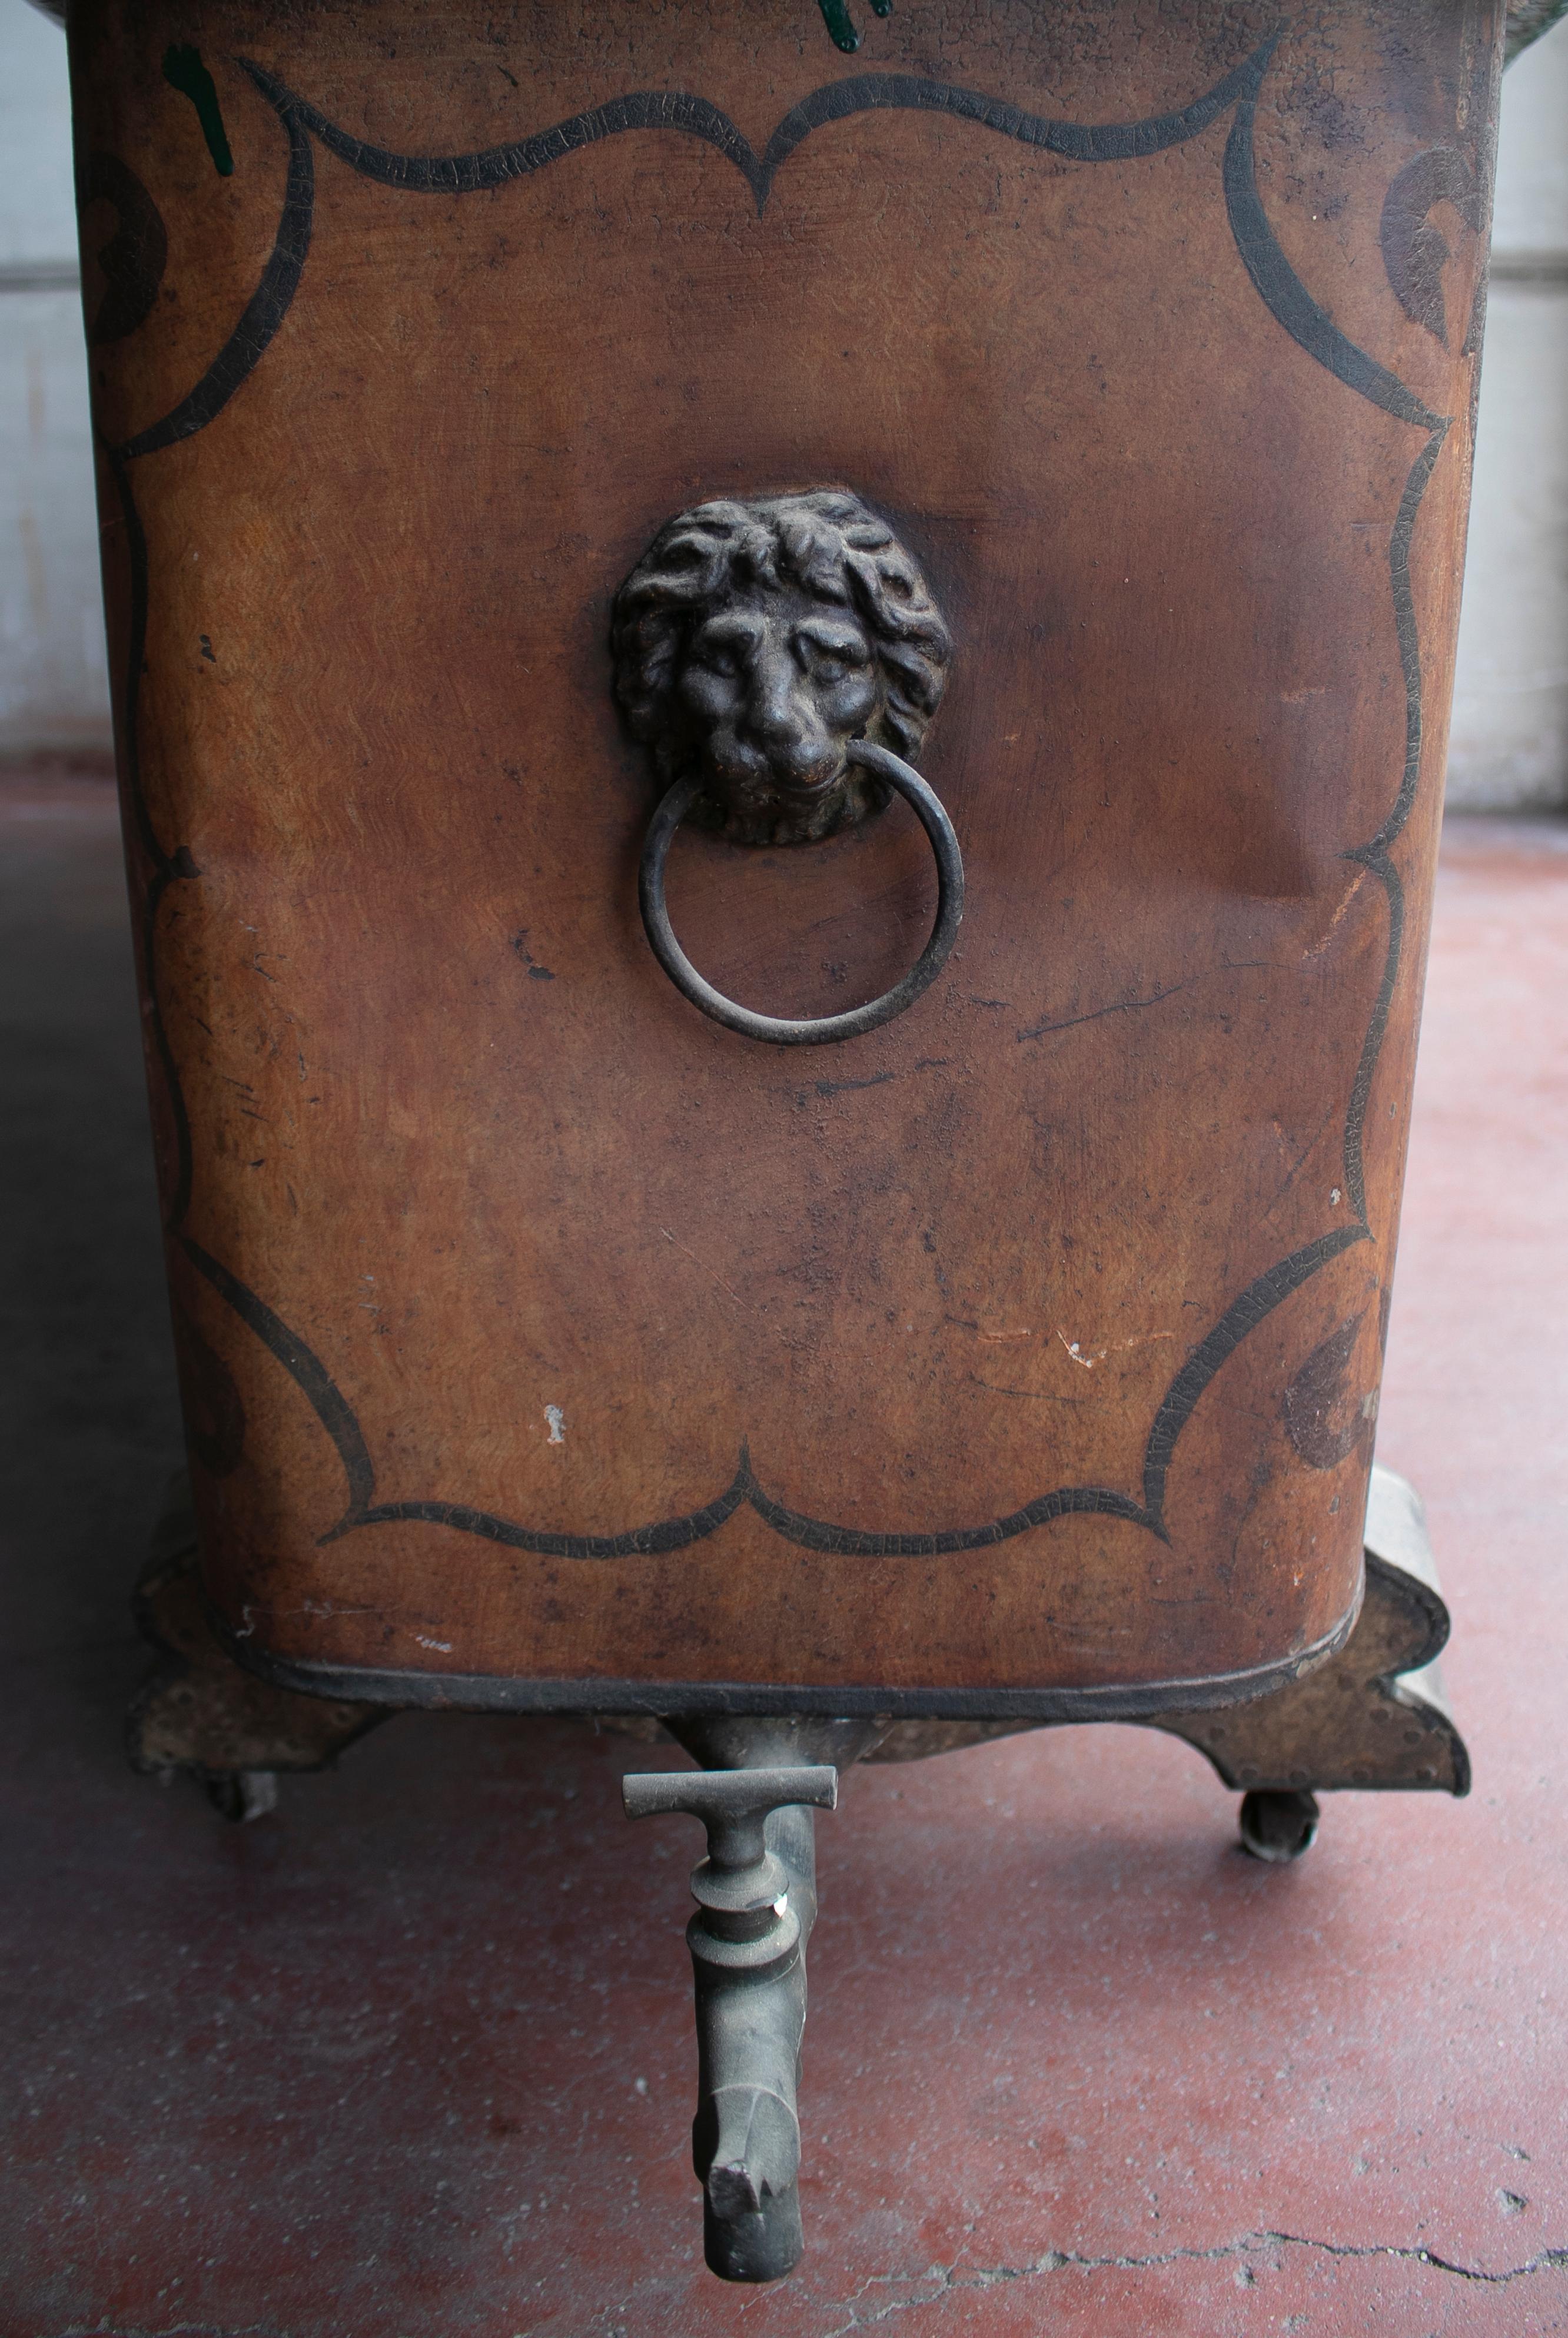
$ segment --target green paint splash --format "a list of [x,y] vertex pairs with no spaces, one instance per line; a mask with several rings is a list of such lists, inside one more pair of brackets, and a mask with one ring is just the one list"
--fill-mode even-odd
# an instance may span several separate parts
[[173,88],[189,98],[194,107],[213,163],[220,175],[232,175],[234,165],[213,79],[194,45],[172,44],[165,52],[162,63],[163,78]]
[[[854,25],[845,0],[818,0],[828,34],[841,51],[853,54],[860,45],[861,36]],[[869,0],[873,13],[881,19],[892,14],[893,0]],[[1563,5],[1568,7],[1568,0],[1563,0]]]

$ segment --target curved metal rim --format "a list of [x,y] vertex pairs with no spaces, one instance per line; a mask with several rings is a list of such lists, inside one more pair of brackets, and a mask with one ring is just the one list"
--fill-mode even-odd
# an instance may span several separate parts
[[938,902],[932,932],[918,959],[897,985],[882,995],[842,1014],[809,1018],[776,1017],[748,1009],[720,992],[692,966],[674,935],[664,898],[663,870],[671,842],[702,786],[701,775],[692,773],[675,781],[658,806],[645,840],[639,873],[639,904],[650,945],[670,979],[687,999],[712,1019],[743,1036],[776,1045],[818,1044],[843,1040],[864,1034],[900,1015],[935,980],[951,951],[963,917],[965,878],[958,841],[946,810],[932,789],[911,766],[887,751],[858,740],[848,748],[848,761],[860,764],[894,787],[917,814],[932,847],[938,877]]
[[478,1711],[758,1714],[827,1714],[837,1717],[892,1715],[896,1718],[1013,1719],[1025,1725],[1113,1721],[1163,1725],[1178,1714],[1236,1706],[1288,1687],[1339,1652],[1349,1639],[1362,1604],[1358,1596],[1332,1629],[1305,1650],[1230,1673],[1154,1682],[1048,1688],[900,1687],[762,1682],[524,1678],[506,1675],[453,1675],[342,1665],[258,1648],[253,1638],[242,1640],[209,1598],[203,1607],[225,1651],[243,1668],[274,1685],[333,1699],[398,1709],[445,1706]]

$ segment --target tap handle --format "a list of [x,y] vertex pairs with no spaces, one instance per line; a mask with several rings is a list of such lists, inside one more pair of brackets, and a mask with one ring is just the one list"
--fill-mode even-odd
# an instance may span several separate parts
[[632,1819],[659,1814],[683,1813],[700,1818],[708,1832],[710,1863],[725,1873],[760,1864],[767,1856],[764,1831],[767,1819],[774,1810],[800,1804],[834,1809],[838,1799],[838,1770],[831,1764],[627,1774],[622,1781],[622,1799],[627,1816]]

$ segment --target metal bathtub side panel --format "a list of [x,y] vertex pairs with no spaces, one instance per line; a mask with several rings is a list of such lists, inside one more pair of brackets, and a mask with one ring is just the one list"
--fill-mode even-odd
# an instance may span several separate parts
[[[89,310],[106,269],[126,328],[93,351],[128,836],[208,1593],[249,1658],[300,1671],[490,1683],[499,1703],[600,1681],[974,1700],[1093,1693],[1159,1704],[1163,1687],[1269,1675],[1330,1641],[1353,1609],[1413,1058],[1462,544],[1493,84],[1490,19],[1450,5],[1139,25],[1126,14],[904,5],[850,66],[805,6],[528,11],[510,24],[397,5],[364,17],[225,5],[201,48],[232,169],[220,171],[202,109],[162,71],[174,20],[101,5],[74,29],[81,142],[133,175],[166,247],[99,195],[85,214]],[[963,934],[939,980],[897,1021],[831,1049],[776,1050],[708,1024],[665,981],[636,920],[635,866],[658,787],[610,695],[610,599],[658,527],[694,500],[848,486],[912,547],[954,633],[952,680],[920,761],[955,821],[969,879]],[[929,856],[899,810],[821,845],[760,851],[684,832],[671,862],[671,909],[694,963],[749,1005],[817,1015],[885,988],[918,950],[931,915]],[[1436,188],[1465,199],[1437,314],[1412,272]]]

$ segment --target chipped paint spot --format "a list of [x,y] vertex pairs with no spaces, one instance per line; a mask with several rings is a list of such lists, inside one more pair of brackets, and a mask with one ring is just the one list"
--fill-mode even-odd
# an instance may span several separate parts
[[555,1445],[564,1444],[564,1421],[563,1410],[555,1404],[547,1404],[544,1409],[544,1416],[548,1428],[547,1442]]
[[1161,1331],[1147,1334],[1135,1335],[1089,1354],[1083,1353],[1079,1341],[1068,1341],[1064,1332],[1059,1327],[1056,1335],[1071,1359],[1083,1368],[1091,1370],[1110,1354],[1160,1341],[1171,1340],[1175,1335],[1171,1331]]

